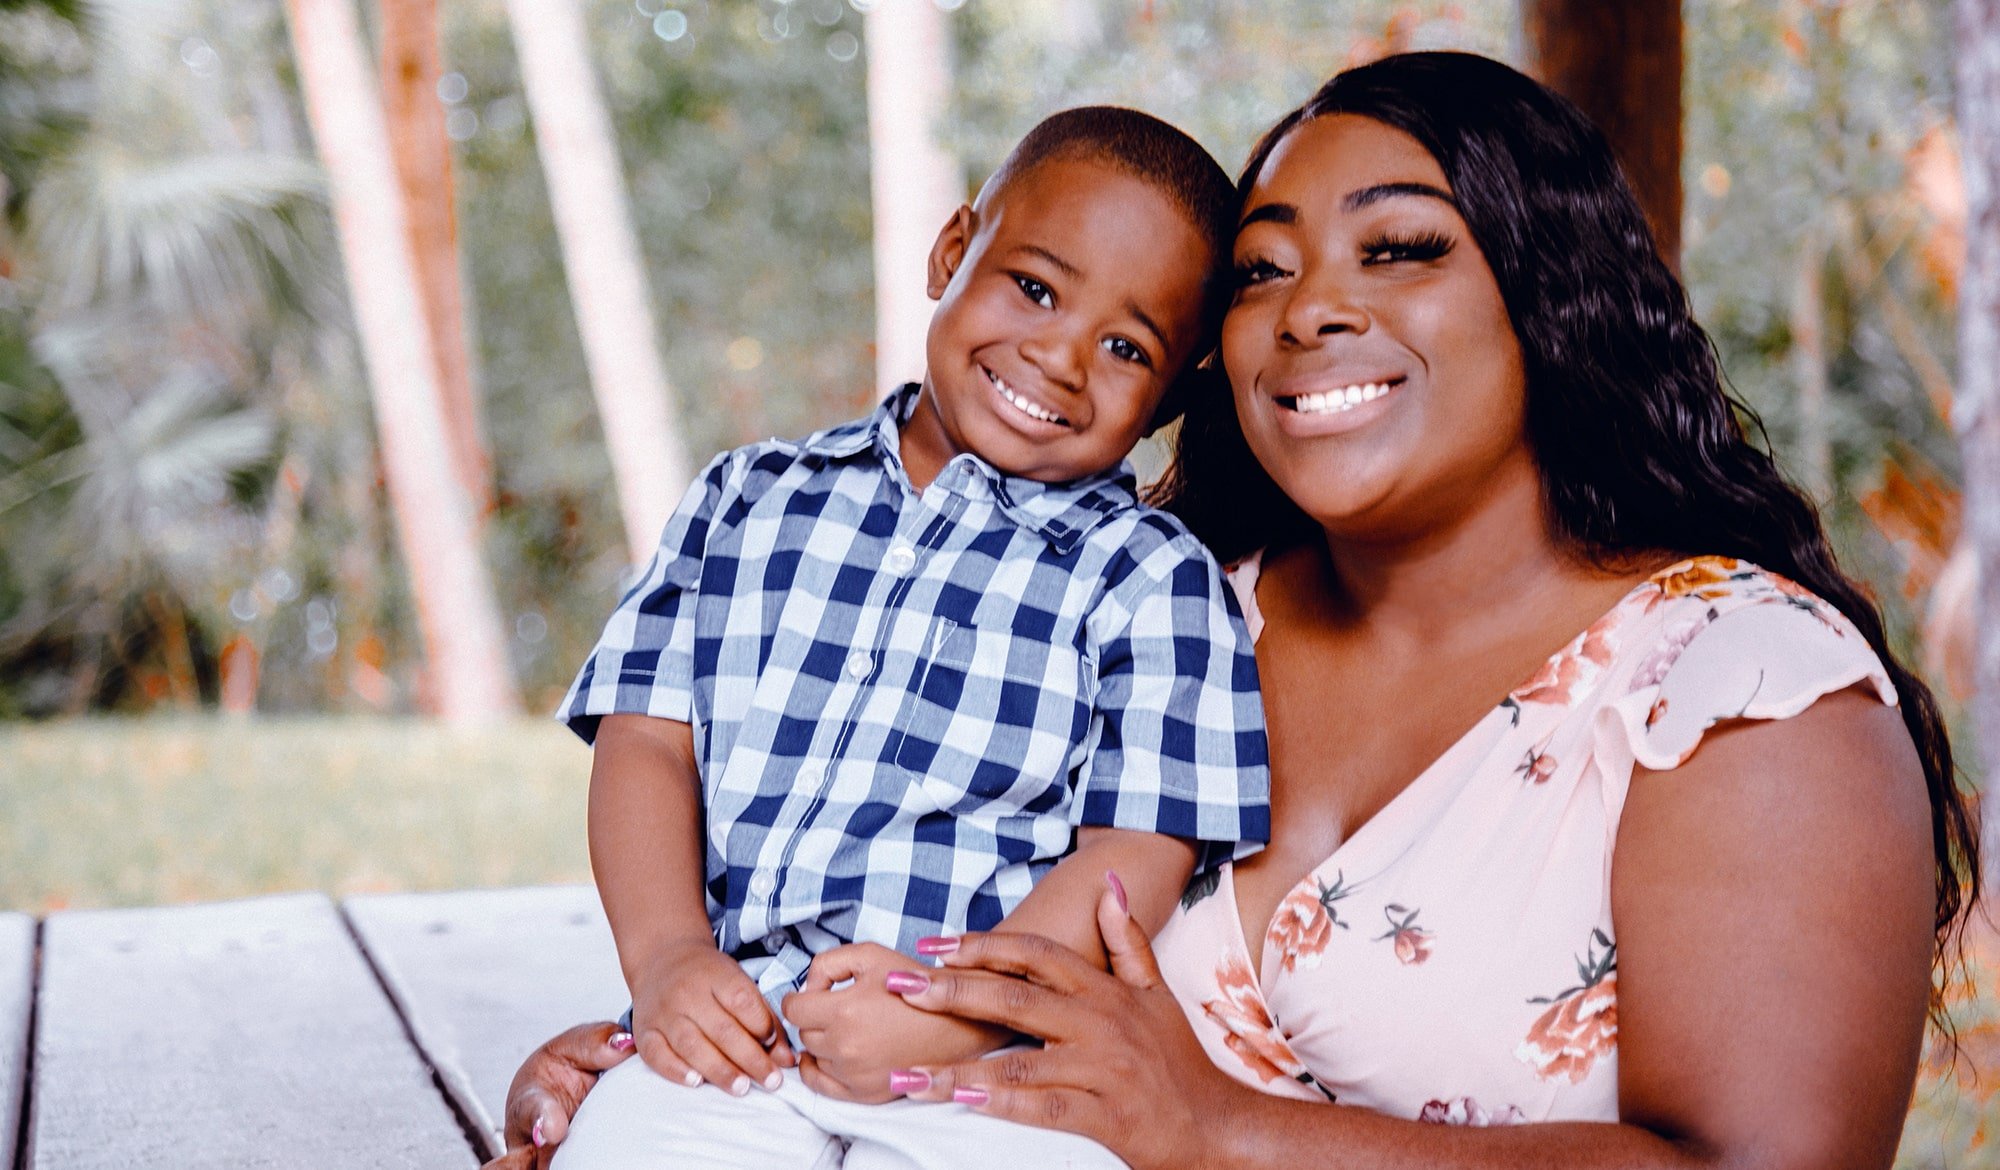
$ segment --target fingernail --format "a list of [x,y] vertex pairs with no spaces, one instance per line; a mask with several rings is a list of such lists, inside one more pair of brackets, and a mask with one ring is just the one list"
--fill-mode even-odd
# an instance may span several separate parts
[[739,1076],[731,1084],[728,1091],[735,1096],[741,1097],[747,1095],[751,1086],[750,1080],[746,1077]]
[[901,1093],[922,1092],[931,1086],[931,1077],[926,1073],[918,1070],[899,1069],[890,1071],[889,1086],[892,1092]]
[[683,1083],[689,1087],[698,1087],[702,1082],[702,1078],[700,1074],[692,1069],[683,1074]]
[[1129,903],[1127,893],[1121,881],[1115,871],[1107,870],[1104,876],[1122,912],[1129,916]]
[[911,994],[923,992],[930,987],[930,980],[921,974],[897,971],[888,973],[883,980],[885,988],[895,994]]
[[919,955],[936,956],[951,954],[959,949],[960,941],[957,937],[942,936],[922,937],[914,946]]
[[543,1121],[538,1117],[531,1129],[531,1140],[534,1146],[538,1148],[545,1146],[545,1140],[543,1132]]
[[762,1083],[766,1090],[774,1091],[781,1087],[783,1083],[783,1073],[774,1070]]
[[954,1101],[969,1105],[981,1105],[988,1102],[989,1096],[985,1090],[975,1087],[961,1087],[954,1089],[952,1096]]
[[609,1044],[614,1050],[625,1051],[633,1047],[634,1039],[631,1033],[622,1031],[613,1034],[609,1040]]

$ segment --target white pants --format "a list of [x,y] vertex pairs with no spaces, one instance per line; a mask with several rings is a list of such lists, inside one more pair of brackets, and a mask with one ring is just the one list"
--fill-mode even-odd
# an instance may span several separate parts
[[552,1165],[555,1170],[909,1170],[1124,1170],[1125,1164],[1099,1144],[1075,1135],[1031,1127],[979,1114],[962,1105],[899,1100],[877,1105],[851,1104],[816,1095],[790,1070],[778,1091],[753,1088],[741,1099],[713,1086],[688,1087],[665,1079],[635,1056],[607,1072],[583,1101]]

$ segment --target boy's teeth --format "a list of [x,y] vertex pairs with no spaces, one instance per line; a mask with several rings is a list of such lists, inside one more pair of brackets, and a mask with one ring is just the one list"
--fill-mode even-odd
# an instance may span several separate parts
[[1326,392],[1298,396],[1294,400],[1293,409],[1301,413],[1336,413],[1348,410],[1381,397],[1391,389],[1390,384],[1376,383],[1354,385]]
[[1012,390],[997,374],[987,371],[989,378],[1007,401],[1025,414],[1038,420],[1068,426],[1065,419],[1041,407]]

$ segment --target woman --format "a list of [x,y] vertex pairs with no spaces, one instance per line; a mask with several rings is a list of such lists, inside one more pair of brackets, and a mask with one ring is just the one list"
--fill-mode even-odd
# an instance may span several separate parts
[[[1115,978],[1038,939],[970,935],[907,996],[917,1006],[1010,1025],[1047,1041],[1043,1050],[901,1075],[912,1095],[1093,1136],[1134,1165],[1880,1167],[1892,1162],[1940,957],[1975,871],[1973,835],[1932,698],[1886,649],[1879,613],[1837,568],[1812,507],[1745,438],[1708,346],[1598,133],[1567,103],[1504,65],[1461,54],[1407,54],[1343,73],[1266,135],[1244,172],[1237,297],[1223,331],[1230,388],[1191,405],[1163,498],[1227,561],[1252,623],[1272,740],[1272,845],[1191,891],[1154,952],[1109,894],[1099,910]],[[559,1127],[604,1051],[608,1029],[560,1037],[523,1067],[509,1118]]]

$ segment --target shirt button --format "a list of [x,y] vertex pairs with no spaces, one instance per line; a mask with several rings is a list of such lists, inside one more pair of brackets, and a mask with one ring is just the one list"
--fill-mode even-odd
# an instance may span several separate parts
[[885,560],[885,567],[891,573],[898,576],[907,576],[915,569],[917,561],[917,555],[914,549],[905,545],[898,545],[890,549]]
[[758,871],[751,879],[748,886],[750,894],[759,899],[764,899],[769,897],[775,889],[775,880],[768,872]]
[[857,650],[850,655],[846,662],[846,670],[850,677],[856,680],[864,679],[871,672],[873,665],[872,657],[866,652]]

